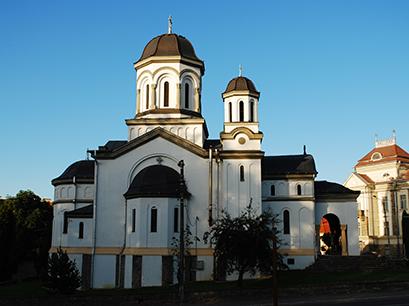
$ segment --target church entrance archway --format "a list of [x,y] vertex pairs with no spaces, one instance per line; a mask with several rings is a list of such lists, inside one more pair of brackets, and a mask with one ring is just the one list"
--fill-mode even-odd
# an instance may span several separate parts
[[320,238],[320,251],[321,255],[342,255],[341,234],[341,226],[339,218],[334,214],[330,213],[323,216],[320,222],[320,228],[319,232]]

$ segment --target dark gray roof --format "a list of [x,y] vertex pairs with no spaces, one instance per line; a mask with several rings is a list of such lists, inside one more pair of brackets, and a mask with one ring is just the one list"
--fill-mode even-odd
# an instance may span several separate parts
[[221,141],[218,139],[208,139],[206,140],[205,141],[203,147],[204,149],[215,148],[220,148],[221,146]]
[[178,198],[180,194],[179,190],[180,176],[178,172],[169,167],[161,165],[154,165],[145,168],[138,173],[133,180],[128,190],[124,195],[127,199],[131,198],[148,197],[155,197]]
[[72,183],[74,176],[77,183],[94,183],[94,161],[90,160],[82,160],[76,162],[72,164],[58,177],[52,180],[52,185],[56,186],[61,184]]
[[105,145],[101,146],[99,146],[99,150],[104,151],[113,151],[119,148],[128,143],[128,141],[124,140],[109,140]]
[[65,217],[70,218],[93,218],[93,205],[87,205],[87,206],[77,209],[70,211],[65,212]]
[[340,184],[332,182],[324,181],[315,181],[314,183],[315,195],[318,196],[334,194],[343,195],[357,195],[357,196],[361,193],[358,191],[354,191]]
[[315,163],[313,156],[308,154],[302,155],[295,155],[273,156],[265,156],[262,160],[262,178],[267,179],[270,177],[279,175],[300,174],[317,174]]

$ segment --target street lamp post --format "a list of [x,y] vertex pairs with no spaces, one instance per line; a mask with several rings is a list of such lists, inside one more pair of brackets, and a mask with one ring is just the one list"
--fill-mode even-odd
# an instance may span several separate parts
[[184,178],[184,161],[182,160],[177,164],[180,168],[180,179],[179,183],[180,201],[180,221],[179,228],[180,226],[179,249],[179,267],[178,272],[179,288],[179,292],[180,304],[182,304],[184,299],[184,289],[185,267],[185,252],[184,231],[185,233],[184,224],[184,200],[186,189]]

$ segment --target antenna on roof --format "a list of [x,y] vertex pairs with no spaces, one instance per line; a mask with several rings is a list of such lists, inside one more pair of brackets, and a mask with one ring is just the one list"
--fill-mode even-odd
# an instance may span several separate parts
[[394,128],[392,132],[392,137],[396,144],[396,131]]
[[239,66],[239,76],[241,77],[243,72],[243,68],[241,64]]
[[306,145],[303,145],[303,154],[306,155],[307,154],[306,151]]
[[168,20],[168,34],[171,34],[172,32],[172,27],[173,23],[172,21],[172,17],[173,16],[169,15]]

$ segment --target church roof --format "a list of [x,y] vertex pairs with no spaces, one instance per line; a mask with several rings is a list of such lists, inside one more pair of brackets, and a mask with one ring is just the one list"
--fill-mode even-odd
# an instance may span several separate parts
[[295,155],[273,156],[265,156],[262,160],[262,178],[267,179],[274,176],[280,175],[301,174],[309,174],[316,175],[317,173],[313,156],[309,154],[303,154],[301,155]]
[[177,171],[169,167],[161,165],[154,165],[145,168],[138,173],[133,180],[128,190],[124,195],[127,199],[132,198],[147,197],[162,198],[160,197],[173,198],[178,198],[180,195],[180,176]]
[[259,93],[256,88],[253,82],[249,79],[245,77],[241,76],[238,77],[234,78],[233,78],[228,84],[224,93],[224,94],[229,92],[236,91],[248,91],[252,93],[256,93],[258,95]]
[[153,56],[180,56],[189,59],[201,62],[203,65],[203,63],[197,56],[193,47],[191,43],[188,39],[183,36],[173,33],[168,34],[163,34],[156,37],[149,41],[145,47],[141,56],[138,62]]
[[322,198],[327,197],[332,198],[349,197],[356,198],[360,195],[360,191],[355,191],[348,188],[340,184],[332,182],[324,181],[315,181],[314,183],[315,197],[318,198]]
[[[356,167],[366,166],[368,165],[375,164],[392,161],[399,161],[409,163],[409,153],[394,143],[393,145],[377,147],[373,149],[358,161]],[[375,157],[377,152],[380,154],[376,159]]]
[[57,186],[57,185],[73,183],[75,178],[75,182],[80,183],[94,183],[94,161],[90,160],[82,160],[76,162],[72,164],[58,177],[52,180],[52,185]]
[[93,205],[87,205],[87,206],[70,211],[65,212],[65,217],[70,218],[92,218],[93,216]]

